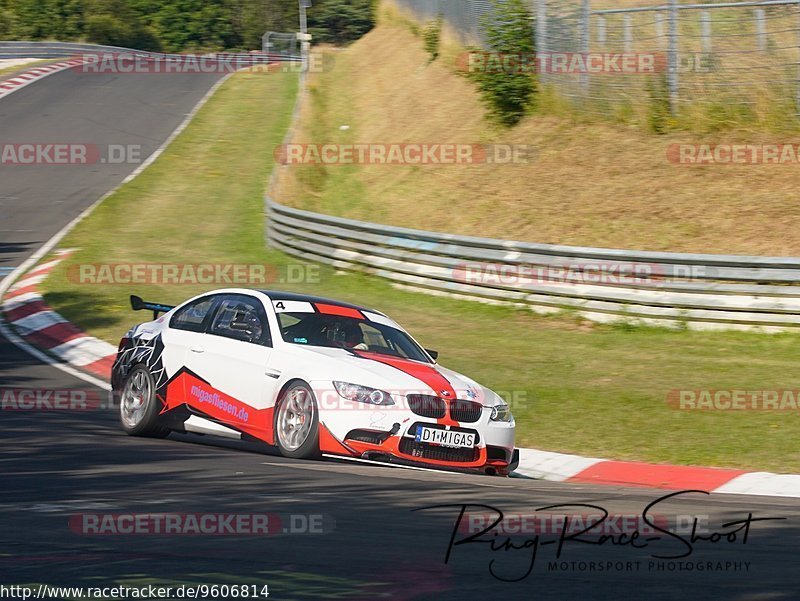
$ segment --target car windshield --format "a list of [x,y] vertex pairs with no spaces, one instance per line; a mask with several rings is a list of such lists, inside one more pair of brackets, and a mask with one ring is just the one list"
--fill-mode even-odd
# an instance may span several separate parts
[[431,362],[426,354],[405,332],[393,327],[350,317],[313,313],[279,313],[278,317],[283,341],[293,344],[347,349],[354,351],[364,351],[425,362]]

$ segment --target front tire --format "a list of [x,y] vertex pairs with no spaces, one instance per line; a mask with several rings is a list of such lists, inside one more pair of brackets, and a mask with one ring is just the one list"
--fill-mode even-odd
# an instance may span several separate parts
[[314,395],[310,388],[304,382],[295,382],[287,388],[276,405],[274,415],[274,428],[276,444],[280,452],[284,457],[298,459],[314,459],[320,457],[319,440],[319,416]]
[[155,392],[155,383],[151,374],[145,367],[140,365],[134,368],[125,380],[120,397],[120,424],[126,433],[133,436],[146,436],[163,438],[169,434],[169,429],[158,424],[158,419],[160,408]]

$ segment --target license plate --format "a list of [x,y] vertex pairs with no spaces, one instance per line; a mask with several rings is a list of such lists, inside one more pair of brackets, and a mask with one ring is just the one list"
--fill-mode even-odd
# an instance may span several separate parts
[[475,446],[475,434],[449,430],[445,430],[418,426],[415,439],[418,442],[433,444],[450,447],[461,448],[470,448]]

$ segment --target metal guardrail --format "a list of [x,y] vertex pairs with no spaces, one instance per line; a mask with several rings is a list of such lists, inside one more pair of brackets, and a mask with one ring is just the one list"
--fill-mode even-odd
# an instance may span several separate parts
[[63,58],[88,53],[128,53],[143,56],[150,56],[159,54],[118,47],[100,45],[75,43],[21,41],[1,41],[0,46],[0,59],[27,58]]
[[[187,55],[152,52],[120,47],[91,44],[54,42],[20,41],[0,41],[0,59],[31,58],[39,58],[43,59],[71,57],[86,54],[120,54],[131,55],[159,60],[180,59]],[[238,60],[243,62],[254,57],[263,57],[263,54],[252,55],[247,53],[223,53],[208,53],[207,56],[220,56],[230,60]],[[300,61],[302,57],[275,53],[268,56],[285,61]]]
[[272,246],[297,257],[380,276],[402,286],[489,302],[525,305],[539,311],[573,310],[595,321],[629,320],[660,325],[701,328],[778,330],[800,326],[800,258],[734,256],[631,251],[550,245],[453,235],[355,221],[286,207],[268,199],[268,240]]

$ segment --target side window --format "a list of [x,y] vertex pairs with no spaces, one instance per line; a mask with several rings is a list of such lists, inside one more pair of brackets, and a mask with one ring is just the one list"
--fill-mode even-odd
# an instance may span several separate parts
[[221,302],[211,325],[210,334],[264,346],[272,346],[266,314],[260,302],[252,297],[242,296],[227,296]]
[[199,299],[177,311],[170,321],[170,327],[174,329],[182,330],[201,333],[205,330],[205,323],[209,316],[210,311],[214,305],[216,298],[212,296]]

